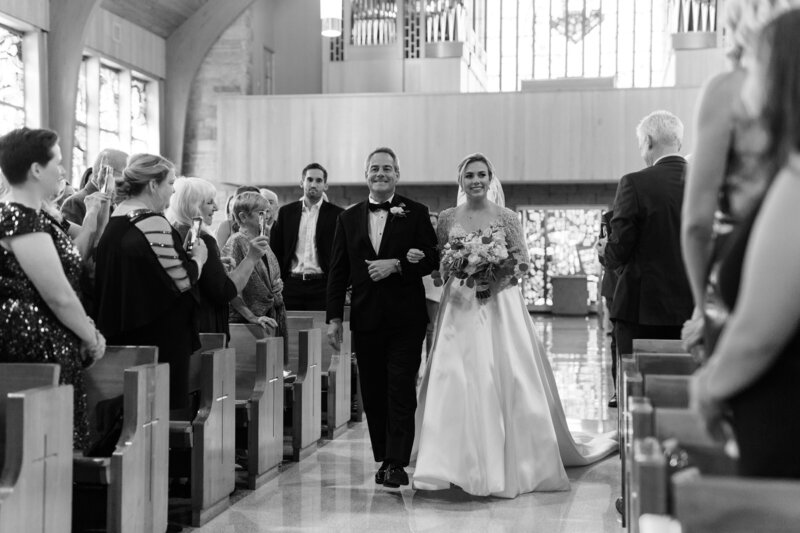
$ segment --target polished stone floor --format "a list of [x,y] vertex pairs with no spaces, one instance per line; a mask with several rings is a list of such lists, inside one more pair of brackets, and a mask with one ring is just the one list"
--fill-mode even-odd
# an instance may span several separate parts
[[[205,533],[247,533],[279,531],[338,532],[507,532],[586,533],[623,531],[613,504],[620,491],[619,460],[617,454],[589,467],[567,469],[572,485],[570,492],[525,494],[513,500],[473,497],[457,489],[429,493],[417,492],[409,488],[390,490],[375,485],[373,479],[376,466],[373,462],[365,423],[359,423],[335,441],[326,441],[316,453],[299,463],[287,463],[277,478],[255,491],[237,490],[232,507],[205,526],[193,531]],[[608,340],[595,317],[579,318],[534,316],[534,321],[548,352],[571,429],[598,432],[613,430],[616,425],[616,410],[605,407],[613,389],[610,377],[610,360]]]

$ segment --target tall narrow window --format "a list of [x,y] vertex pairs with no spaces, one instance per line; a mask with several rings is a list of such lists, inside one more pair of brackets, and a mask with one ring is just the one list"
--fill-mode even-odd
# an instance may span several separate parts
[[22,35],[0,25],[0,135],[25,125],[25,105],[24,72],[22,49]]
[[147,86],[148,82],[142,79],[136,78],[131,78],[131,153],[138,153],[147,152],[149,145],[148,141],[149,135],[148,112]]
[[130,70],[87,52],[80,69],[76,107],[76,122],[72,169],[73,181],[77,181],[86,167],[91,164],[102,150],[112,148],[121,150],[129,154],[138,153],[156,153],[159,148],[158,116],[158,81],[142,73]]
[[121,146],[120,137],[120,77],[119,72],[106,66],[101,66],[100,73],[99,108],[100,142],[100,146],[104,148],[112,148],[125,149]]
[[[519,91],[523,80],[539,80],[563,78],[614,77],[616,87],[640,87],[663,86],[673,83],[669,68],[671,55],[670,30],[676,3],[657,0],[494,0],[486,4],[487,43],[486,48],[489,91]],[[708,18],[716,16],[708,6]]]
[[87,130],[88,104],[86,69],[86,60],[81,62],[79,70],[78,87],[76,99],[76,122],[73,147],[72,172],[73,185],[77,186],[77,180],[87,166]]

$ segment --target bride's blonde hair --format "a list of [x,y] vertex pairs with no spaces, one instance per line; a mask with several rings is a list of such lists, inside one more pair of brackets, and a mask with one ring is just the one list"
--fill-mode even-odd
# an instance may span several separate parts
[[466,167],[473,162],[483,162],[487,167],[489,174],[490,180],[494,178],[494,168],[490,160],[484,155],[482,153],[476,152],[465,157],[459,164],[457,168],[458,181],[460,186]]

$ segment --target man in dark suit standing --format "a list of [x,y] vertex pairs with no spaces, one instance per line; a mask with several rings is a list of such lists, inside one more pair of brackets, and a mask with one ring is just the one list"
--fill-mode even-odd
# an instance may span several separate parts
[[[428,318],[422,277],[431,273],[438,264],[437,240],[425,206],[394,193],[400,172],[397,157],[390,148],[377,148],[367,157],[365,174],[370,197],[344,211],[337,220],[328,284],[327,320],[329,324],[328,335],[331,344],[338,348],[341,339],[343,310],[347,285],[352,282],[352,299],[350,319],[354,349],[356,353],[365,412],[375,461],[382,463],[375,476],[376,483],[392,488],[409,483],[405,468],[409,463],[414,436],[414,420],[416,405],[416,380]],[[406,255],[410,248],[422,250],[426,257],[417,263],[408,263]]]
[[302,170],[301,185],[303,196],[300,200],[285,205],[279,209],[277,219],[270,232],[270,245],[279,262],[284,285],[283,296],[287,310],[304,310],[325,311],[327,306],[326,291],[336,219],[343,209],[324,200],[323,195],[328,188],[326,168],[317,163],[311,163]]
[[[602,213],[601,230],[597,246],[599,259],[603,268],[600,292],[600,296],[606,300],[606,308],[610,311],[613,305],[613,300],[618,278],[616,271],[606,265],[604,254],[605,247],[607,243],[611,229],[610,223],[613,217],[613,209]],[[614,408],[618,407],[617,400],[617,386],[616,377],[619,360],[613,321],[609,320],[611,327],[609,334],[611,338],[611,343],[610,347],[612,360],[612,366],[611,370],[614,387],[614,394],[610,399],[608,403],[609,407]]]
[[692,315],[693,301],[682,259],[680,243],[681,209],[687,163],[685,158],[678,154],[681,148],[683,125],[677,117],[667,111],[656,111],[645,117],[637,127],[637,135],[642,156],[647,165],[646,169],[623,176],[618,186],[614,203],[609,239],[604,251],[605,267],[617,270],[619,276],[609,316],[614,320],[618,353],[623,355],[632,353],[633,338],[680,339],[681,325]]

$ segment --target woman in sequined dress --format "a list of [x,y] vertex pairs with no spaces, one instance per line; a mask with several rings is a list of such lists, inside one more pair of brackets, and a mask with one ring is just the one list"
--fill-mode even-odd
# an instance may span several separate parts
[[0,168],[8,181],[9,191],[0,204],[0,362],[51,363],[61,364],[60,382],[74,386],[74,444],[76,449],[85,449],[88,444],[88,423],[82,370],[105,353],[105,340],[84,311],[76,292],[81,268],[81,258],[77,249],[58,221],[42,209],[43,203],[58,191],[61,154],[57,134],[49,130],[21,128],[0,137]]

